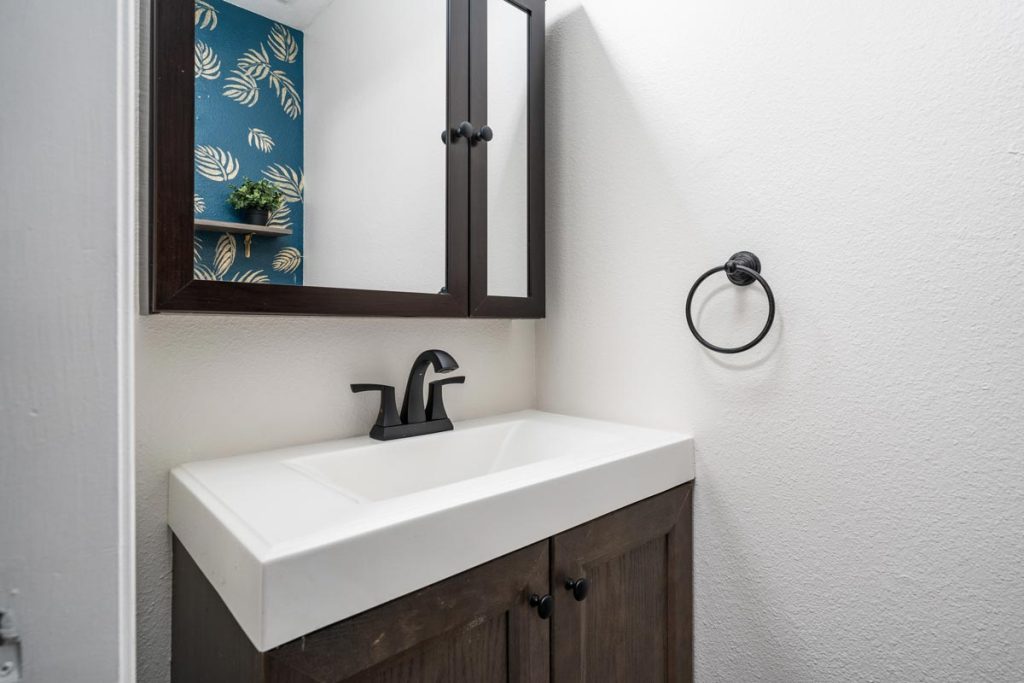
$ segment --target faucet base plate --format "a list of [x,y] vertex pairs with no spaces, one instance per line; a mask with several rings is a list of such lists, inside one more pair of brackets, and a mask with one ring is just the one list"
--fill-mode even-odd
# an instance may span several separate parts
[[453,430],[453,425],[450,419],[441,419],[409,424],[403,424],[392,426],[383,426],[375,425],[371,430],[369,436],[374,439],[384,441]]

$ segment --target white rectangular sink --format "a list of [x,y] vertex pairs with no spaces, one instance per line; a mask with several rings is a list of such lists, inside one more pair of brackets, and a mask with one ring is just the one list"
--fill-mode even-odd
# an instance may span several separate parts
[[187,464],[171,471],[169,524],[258,650],[263,651],[693,479],[694,472],[692,439],[675,433],[531,411],[458,423],[454,431],[386,442],[363,437]]
[[595,429],[595,423],[577,424],[573,421],[539,419],[539,413],[532,416],[479,423],[468,429],[466,424],[440,438],[416,438],[383,443],[371,442],[339,452],[335,451],[292,459],[288,464],[359,502],[380,501],[484,476],[518,467],[570,456],[598,457],[628,450],[630,443],[627,434]]

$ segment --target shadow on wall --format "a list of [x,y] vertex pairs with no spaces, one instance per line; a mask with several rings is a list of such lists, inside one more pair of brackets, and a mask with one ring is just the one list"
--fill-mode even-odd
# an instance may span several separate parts
[[[695,494],[698,489],[704,501],[701,508],[706,511],[713,511],[715,538],[695,537],[694,544],[704,550],[708,545],[716,547],[716,552],[694,552],[695,589],[701,584],[700,575],[712,576],[724,569],[716,560],[724,554],[731,559],[725,569],[730,574],[729,580],[716,582],[716,586],[728,586],[731,594],[706,596],[707,602],[721,606],[738,603],[743,605],[742,612],[748,616],[743,631],[731,633],[731,652],[735,657],[765,660],[761,653],[775,653],[767,670],[763,671],[763,681],[792,682],[806,680],[802,670],[793,664],[811,656],[798,654],[800,650],[809,651],[811,647],[798,645],[791,636],[787,638],[780,637],[775,620],[789,620],[788,634],[798,633],[807,626],[796,621],[791,615],[777,610],[775,606],[785,601],[784,596],[773,595],[773,582],[758,569],[757,539],[744,538],[742,522],[725,495],[720,495],[714,486],[700,486],[700,478],[695,483]],[[695,652],[697,675],[703,673],[715,681],[716,662],[703,661],[700,640],[701,633],[713,633],[721,629],[721,624],[715,622],[718,613],[696,605],[694,614]],[[751,653],[749,643],[757,643],[757,656]],[[700,601],[703,590],[695,593],[695,601]],[[732,663],[728,669],[741,668]]]
[[[785,357],[780,346],[786,296],[776,288],[779,307],[773,329],[761,345],[742,355],[724,356],[702,348],[692,336],[685,321],[685,298],[697,276],[742,248],[760,252],[758,244],[745,241],[722,249],[723,241],[736,236],[711,232],[688,205],[688,181],[665,156],[667,149],[694,149],[683,121],[671,132],[654,128],[636,106],[633,89],[614,64],[585,8],[580,5],[548,23],[547,211],[548,317],[538,325],[538,367],[558,368],[558,376],[543,384],[541,408],[683,430],[712,420],[716,405],[736,392],[756,391],[772,382]],[[757,560],[735,514],[713,476],[697,481],[696,529],[714,530],[714,538],[698,537],[695,542],[723,549],[696,557],[697,596],[717,605],[743,600],[745,613],[763,617],[747,620],[729,635],[736,657],[748,657],[747,643],[766,644],[758,651],[775,651],[770,666],[772,680],[800,679],[788,657],[794,656],[794,642],[781,640],[770,624],[777,618]],[[695,319],[709,338],[733,346],[754,337],[764,322],[766,298],[760,287],[735,287],[724,281],[710,280],[695,301]],[[701,635],[716,632],[715,614],[698,606],[696,613],[697,660],[701,660]],[[680,391],[680,378],[695,377],[722,390],[718,397]],[[579,391],[607,391],[629,400],[580,400]],[[707,595],[739,582],[745,585],[741,595]],[[724,568],[715,562],[724,555],[730,557],[728,581],[713,579]],[[698,662],[698,673],[714,672],[714,663]],[[707,359],[726,371],[709,374]],[[743,383],[728,381],[745,370]],[[580,338],[598,339],[600,343],[580,344]],[[764,268],[772,285],[770,261]]]
[[[667,149],[697,149],[682,118],[673,130],[656,129],[637,107],[635,89],[619,71],[584,7],[578,6],[551,20],[548,27],[547,114],[548,318],[538,326],[539,355],[562,359],[578,357],[579,363],[559,363],[564,379],[547,387],[546,401],[556,406],[570,401],[570,391],[596,366],[609,376],[607,384],[651,403],[596,408],[594,416],[639,421],[657,426],[678,425],[678,417],[655,398],[672,389],[673,382],[708,360],[728,369],[745,370],[783,362],[778,353],[786,295],[776,288],[779,303],[775,325],[764,342],[747,353],[728,358],[701,348],[686,326],[684,306],[688,290],[702,271],[723,262],[732,252],[749,248],[762,255],[756,232],[748,227],[736,229],[755,238],[721,249],[729,235],[710,232],[698,214],[688,206],[688,181],[665,154]],[[754,287],[715,288],[713,279],[694,303],[701,311],[701,331],[721,345],[737,345],[755,337],[765,320],[764,294]],[[574,341],[583,328],[603,342],[583,349]],[[755,389],[771,379],[768,373],[747,378],[746,390]],[[638,335],[623,334],[622,329],[637,329]],[[658,335],[640,333],[654,328]],[[770,278],[772,263],[765,264]]]
[[[1021,535],[1005,522],[1021,511],[1020,422],[1024,270],[1007,261],[994,285],[990,265],[1022,245],[1021,156],[1006,153],[1020,146],[1021,17],[994,3],[936,3],[932,12],[919,13],[900,3],[874,3],[869,10],[846,3],[618,3],[613,0],[549,1],[549,319],[539,326],[539,392],[541,408],[695,432],[698,482],[695,495],[697,672],[699,680],[1019,680],[1024,654],[1020,638],[1022,594]],[[772,337],[737,360],[710,356],[688,334],[681,306],[694,278],[741,248],[759,254],[785,320],[785,344]],[[757,289],[726,289],[713,277],[695,305],[712,296],[701,317],[701,332],[723,345],[744,326],[764,323]],[[930,263],[941,252],[938,267],[909,269],[907,263]]]

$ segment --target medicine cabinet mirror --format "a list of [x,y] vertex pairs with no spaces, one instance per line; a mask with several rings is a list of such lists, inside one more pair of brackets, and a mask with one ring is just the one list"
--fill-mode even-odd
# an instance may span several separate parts
[[187,311],[342,315],[542,317],[544,313],[543,108],[544,6],[539,0],[153,0],[149,309],[153,312]]

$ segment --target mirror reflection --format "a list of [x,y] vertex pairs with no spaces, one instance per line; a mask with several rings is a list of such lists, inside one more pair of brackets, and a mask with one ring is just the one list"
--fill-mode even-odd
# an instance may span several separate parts
[[195,213],[194,270],[196,279],[429,293],[442,291],[446,283],[446,147],[439,135],[446,128],[447,38],[447,1],[437,0],[195,0]]
[[489,126],[495,131],[493,139],[488,143],[487,176],[487,289],[490,296],[528,297],[528,120],[529,14],[506,0],[488,0],[487,11],[488,78],[487,101]]

